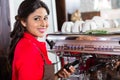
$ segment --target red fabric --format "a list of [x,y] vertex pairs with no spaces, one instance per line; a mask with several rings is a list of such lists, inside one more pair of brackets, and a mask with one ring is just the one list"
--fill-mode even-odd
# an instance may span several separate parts
[[44,42],[40,42],[36,40],[33,36],[27,33],[24,33],[24,37],[19,41],[15,49],[13,62],[12,69],[12,80],[42,80],[43,75],[44,71],[44,62],[42,56],[41,56],[39,51],[38,49],[33,43],[37,44],[37,45],[42,52],[45,58],[47,63],[50,64],[51,64],[51,62],[48,58],[46,47],[45,43]]

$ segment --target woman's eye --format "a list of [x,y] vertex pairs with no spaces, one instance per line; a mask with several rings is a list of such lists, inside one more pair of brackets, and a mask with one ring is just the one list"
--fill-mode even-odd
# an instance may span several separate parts
[[44,20],[48,20],[48,17],[45,17]]
[[39,21],[41,19],[39,18],[35,18],[33,19]]
[[44,17],[43,19],[40,17],[35,17],[34,20],[38,21],[42,20],[46,20],[47,22],[48,18],[49,17]]

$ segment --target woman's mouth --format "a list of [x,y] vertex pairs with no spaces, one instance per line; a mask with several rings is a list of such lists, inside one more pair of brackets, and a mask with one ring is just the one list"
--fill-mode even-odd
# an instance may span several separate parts
[[39,32],[44,33],[46,30],[46,28],[39,28]]

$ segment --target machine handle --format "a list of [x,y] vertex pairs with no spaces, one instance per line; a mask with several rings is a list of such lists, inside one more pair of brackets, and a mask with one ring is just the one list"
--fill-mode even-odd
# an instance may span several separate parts
[[79,64],[79,60],[75,60],[74,62],[66,64],[64,67],[68,72],[69,70],[70,65],[71,66],[75,66],[75,65]]

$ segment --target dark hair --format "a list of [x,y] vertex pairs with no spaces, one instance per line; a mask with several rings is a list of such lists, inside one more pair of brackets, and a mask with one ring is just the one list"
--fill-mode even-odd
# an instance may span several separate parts
[[16,21],[14,25],[14,28],[10,35],[11,39],[11,41],[9,49],[9,56],[10,64],[12,64],[14,53],[14,52],[16,45],[18,42],[23,36],[23,34],[26,30],[21,23],[21,20],[26,20],[31,13],[32,13],[37,9],[41,7],[45,8],[48,14],[49,14],[49,10],[46,4],[40,0],[24,0],[20,5],[18,9],[18,15],[15,17]]

